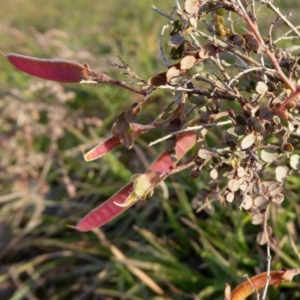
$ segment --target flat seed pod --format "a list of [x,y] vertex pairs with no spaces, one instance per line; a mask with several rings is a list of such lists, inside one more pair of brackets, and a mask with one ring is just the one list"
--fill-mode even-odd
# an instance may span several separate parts
[[275,171],[276,179],[277,181],[282,183],[285,182],[285,181],[287,177],[288,172],[288,168],[284,166],[280,166],[276,167]]
[[168,43],[169,46],[177,48],[178,47],[182,44],[183,44],[183,43],[185,39],[183,34],[179,31],[180,32],[176,32],[171,38]]
[[196,179],[197,178],[200,176],[200,168],[196,167],[192,169],[190,174],[192,178]]
[[180,69],[182,70],[186,70],[191,68],[195,65],[196,61],[196,58],[193,56],[190,55],[186,56],[181,60],[180,65]]
[[206,59],[215,54],[216,54],[216,49],[214,45],[212,44],[204,44],[201,49],[197,52],[197,57],[201,59]]
[[253,205],[253,200],[251,196],[250,195],[246,195],[243,200],[243,204],[242,206],[245,210],[249,210]]
[[170,26],[170,30],[169,32],[172,37],[176,32],[177,32],[181,30],[182,23],[181,20],[177,20],[173,22]]
[[241,47],[244,47],[245,43],[245,39],[240,35],[235,33],[235,34],[230,35],[228,38],[230,42],[234,45]]
[[227,154],[231,151],[230,148],[227,143],[220,143],[216,145],[216,150],[218,154],[223,155]]
[[198,13],[199,9],[199,0],[186,0],[184,4],[184,8],[185,12],[189,13],[190,14],[194,14]]
[[259,111],[259,117],[262,119],[267,120],[271,120],[273,117],[273,113],[269,107],[267,106],[263,106]]
[[244,177],[246,174],[246,172],[244,168],[240,166],[241,167],[238,167],[236,171],[236,175],[240,178]]
[[251,124],[253,128],[255,131],[256,132],[261,134],[265,132],[265,128],[262,122],[262,121],[257,118],[251,118]]
[[211,179],[216,180],[218,177],[218,172],[215,168],[210,171],[210,175]]
[[173,60],[177,60],[181,58],[182,58],[184,50],[184,43],[179,46],[175,48],[173,46],[170,51],[170,58]]
[[280,204],[284,201],[284,196],[283,194],[279,194],[275,197],[272,197],[271,200],[273,203]]
[[250,185],[246,182],[248,181],[243,181],[245,182],[241,182],[240,189],[241,191],[246,192],[248,190],[249,186]]
[[258,195],[263,195],[265,193],[266,189],[265,185],[260,181],[256,181],[254,185],[253,186],[253,191]]
[[278,153],[276,149],[272,148],[264,148],[266,149],[262,149],[261,152],[260,156],[263,161],[269,163],[270,163],[277,159],[278,155]]
[[246,48],[251,51],[251,50],[256,53],[258,51],[259,47],[259,43],[256,38],[252,38],[247,41],[246,42]]
[[263,95],[268,91],[268,87],[267,84],[262,81],[258,81],[255,88],[256,93],[261,94],[259,95]]
[[227,178],[230,180],[234,178],[236,173],[236,172],[237,171],[233,170],[231,171],[227,174]]
[[291,154],[290,161],[290,166],[295,170],[299,170],[300,168],[300,156],[297,154],[293,154],[292,156]]
[[253,204],[257,207],[259,207],[261,209],[265,208],[265,207],[268,203],[268,199],[263,196],[259,196],[257,197],[253,200]]
[[234,193],[230,192],[228,194],[227,192],[225,199],[226,197],[226,201],[230,203],[233,202],[234,198]]
[[245,136],[241,141],[241,148],[244,150],[250,147],[254,144],[255,140],[255,136],[254,133],[250,133],[250,134]]
[[20,70],[24,72],[33,76],[48,80],[60,82],[79,82],[85,79],[89,72],[91,72],[86,65],[82,65],[75,62],[64,60],[55,60],[41,59],[33,57],[16,54],[11,53],[6,55],[6,56],[10,63]]
[[267,243],[268,240],[267,235],[263,230],[262,232],[261,232],[257,235],[257,239],[256,240],[259,245],[263,245]]
[[189,25],[194,29],[198,28],[197,27],[197,19],[192,17],[192,18],[189,19]]
[[166,74],[167,82],[171,85],[177,85],[181,83],[183,79],[182,75],[181,77],[181,72],[178,65],[177,64],[169,68]]
[[228,185],[228,189],[233,192],[237,191],[240,187],[240,183],[238,179],[232,178],[234,179],[229,180]]
[[253,215],[251,219],[251,223],[254,225],[258,225],[262,223],[263,223],[264,217],[262,213],[257,213]]
[[270,184],[267,188],[267,191],[269,195],[273,197],[277,196],[281,193],[282,189],[282,185],[279,183],[274,181],[274,182]]
[[204,159],[208,159],[214,156],[214,153],[212,149],[207,147],[204,147],[200,149],[199,148],[198,155],[200,158],[206,160]]

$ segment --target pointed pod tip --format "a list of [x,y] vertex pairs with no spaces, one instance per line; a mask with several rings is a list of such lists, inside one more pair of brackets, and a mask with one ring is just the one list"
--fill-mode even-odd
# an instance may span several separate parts
[[73,225],[67,224],[66,223],[66,227],[73,229],[77,229],[77,227]]
[[87,226],[83,223],[82,222],[78,222],[78,224],[73,228],[81,232],[86,232],[91,230],[93,228],[91,228]]
[[94,159],[90,153],[86,153],[85,155],[84,153],[84,159],[86,162],[93,161],[95,158]]

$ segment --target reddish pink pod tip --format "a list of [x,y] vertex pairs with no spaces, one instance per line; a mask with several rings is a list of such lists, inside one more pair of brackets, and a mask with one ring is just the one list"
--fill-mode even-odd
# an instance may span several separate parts
[[102,226],[112,220],[125,211],[131,207],[131,205],[125,207],[121,207],[115,204],[115,202],[122,203],[125,201],[132,191],[133,187],[133,183],[129,183],[122,188],[122,189],[117,192],[110,198],[90,212],[84,217],[80,220],[76,226],[76,229],[83,232],[91,230],[98,227]]
[[[88,231],[93,229],[104,225],[110,221],[114,219],[122,213],[131,207],[134,203],[130,205],[124,207],[114,204],[116,203],[123,204],[133,190],[133,184],[134,183],[130,182],[118,191],[110,198],[90,212],[80,220],[76,227],[77,230],[82,231]],[[179,160],[195,145],[197,136],[194,132],[185,132],[179,136],[175,147],[177,155],[177,159]],[[170,154],[167,151],[163,151],[156,160],[152,163],[147,172],[160,172],[162,173],[168,171],[175,166],[177,162],[172,161]]]
[[64,60],[57,60],[41,59],[37,58],[13,53],[6,54],[6,56],[10,63],[20,70],[26,73],[43,79],[61,82],[79,82],[85,78],[89,71],[86,65],[82,65],[78,63],[70,61]]
[[96,159],[101,157],[109,152],[116,147],[121,144],[120,139],[119,137],[112,136],[106,140],[102,143],[98,145],[85,154],[84,155],[84,159],[87,161],[92,161]]

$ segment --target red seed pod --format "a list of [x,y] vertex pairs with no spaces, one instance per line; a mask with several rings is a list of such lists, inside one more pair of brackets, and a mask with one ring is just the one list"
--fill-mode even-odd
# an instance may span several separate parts
[[10,63],[20,70],[26,73],[43,79],[61,82],[79,82],[87,77],[90,71],[87,65],[82,65],[78,63],[70,61],[64,60],[55,60],[41,59],[33,57],[27,56],[12,53],[6,55],[6,56]]

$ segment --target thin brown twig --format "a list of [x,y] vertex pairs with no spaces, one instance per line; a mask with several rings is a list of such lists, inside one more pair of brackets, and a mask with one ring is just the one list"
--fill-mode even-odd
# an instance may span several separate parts
[[291,30],[300,38],[300,33],[294,25],[290,22],[288,20],[285,16],[281,14],[280,10],[274,6],[272,2],[269,0],[261,0],[261,3],[264,4],[265,4],[277,14]]

